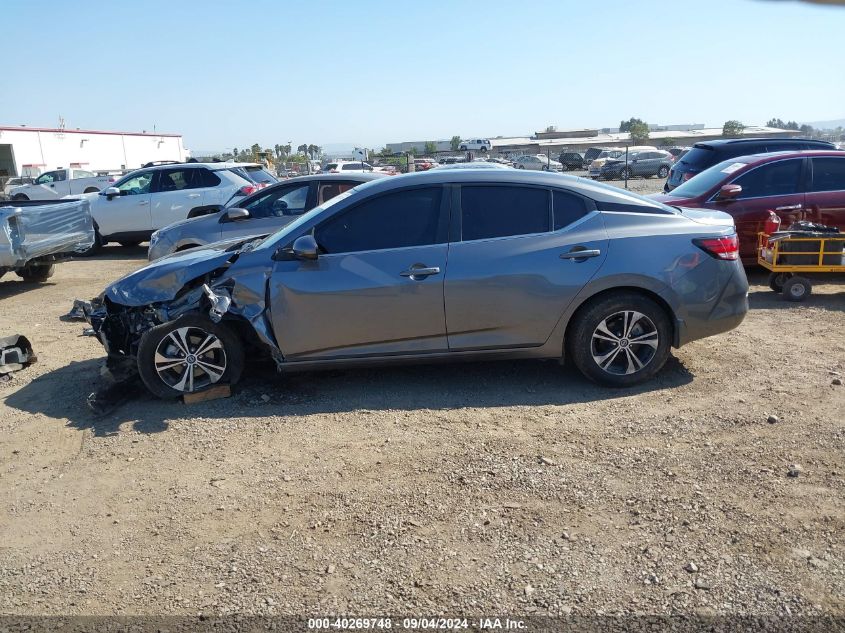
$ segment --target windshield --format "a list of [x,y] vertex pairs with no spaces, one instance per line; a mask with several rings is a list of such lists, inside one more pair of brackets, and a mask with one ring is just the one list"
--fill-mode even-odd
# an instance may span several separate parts
[[302,226],[326,210],[351,196],[354,192],[358,191],[364,186],[370,183],[365,183],[348,190],[332,198],[308,212],[300,216],[291,223],[286,225],[278,231],[266,237],[263,241],[256,244],[256,246],[274,248],[281,243],[284,243],[288,236],[293,234]]
[[671,191],[670,195],[678,197],[691,198],[701,196],[721,182],[727,180],[729,176],[747,165],[747,163],[734,159],[728,159],[709,168],[696,175],[692,178]]

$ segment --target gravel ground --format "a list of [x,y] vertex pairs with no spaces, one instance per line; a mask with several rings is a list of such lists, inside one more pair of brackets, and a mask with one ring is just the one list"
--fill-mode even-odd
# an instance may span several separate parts
[[[11,275],[0,281],[1,333],[28,335],[41,358],[0,388],[0,614],[470,614],[845,614],[845,415],[845,343],[845,296],[840,285],[818,286],[807,304],[788,304],[769,290],[761,273],[751,272],[751,312],[738,330],[677,349],[662,375],[643,387],[618,391],[599,388],[554,363],[524,362],[411,367],[276,376],[271,367],[254,367],[231,398],[188,406],[141,396],[107,417],[93,418],[84,397],[97,387],[102,347],[82,334],[83,324],[59,322],[75,298],[90,298],[111,280],[143,264],[144,250],[109,247],[101,258],[64,263],[48,285],[24,284]],[[660,181],[633,181],[632,188],[659,188]]]

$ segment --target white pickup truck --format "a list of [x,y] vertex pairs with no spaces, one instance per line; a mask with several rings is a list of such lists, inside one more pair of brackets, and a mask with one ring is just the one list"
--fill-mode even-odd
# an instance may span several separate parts
[[70,195],[75,195],[98,192],[108,187],[115,181],[115,177],[107,175],[100,176],[90,171],[73,168],[59,169],[46,172],[37,177],[33,183],[12,188],[8,194],[10,199],[15,201],[36,200],[54,200]]

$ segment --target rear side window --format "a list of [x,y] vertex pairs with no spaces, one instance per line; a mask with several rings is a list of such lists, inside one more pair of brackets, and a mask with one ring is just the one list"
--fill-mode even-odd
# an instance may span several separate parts
[[461,190],[462,228],[462,237],[463,241],[539,233],[550,231],[551,223],[550,203],[548,190],[528,187],[494,186],[463,186]]
[[204,168],[200,168],[197,175],[200,187],[217,187],[221,182],[220,178],[215,174],[209,170]]
[[271,184],[277,182],[276,179],[262,168],[258,167],[247,167],[246,170],[252,180],[257,183],[262,183]]
[[342,166],[342,170],[347,171],[353,171],[357,170],[358,171],[362,170],[362,165],[359,163],[352,163],[350,164],[345,164]]
[[693,170],[700,171],[705,169],[715,164],[719,161],[724,159],[726,156],[720,156],[714,149],[707,147],[701,147],[695,146],[681,159],[681,164]]
[[743,191],[736,197],[740,199],[794,194],[798,191],[799,181],[803,159],[791,159],[767,163],[740,176],[732,182],[741,186]]
[[330,170],[336,170],[338,166],[337,163],[329,163],[325,165],[325,170],[329,171]]
[[841,191],[845,190],[845,158],[812,158],[813,170],[813,174],[812,191],[818,192],[827,191]]
[[558,230],[571,224],[583,217],[589,212],[586,201],[582,197],[568,192],[558,191],[553,191],[553,206],[554,230]]
[[442,187],[430,187],[400,191],[372,198],[328,220],[315,231],[315,238],[319,246],[327,253],[347,253],[429,245],[445,242],[447,225],[441,212]]

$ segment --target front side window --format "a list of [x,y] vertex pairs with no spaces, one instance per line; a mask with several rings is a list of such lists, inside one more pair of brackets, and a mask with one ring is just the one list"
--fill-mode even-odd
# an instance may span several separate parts
[[122,196],[129,195],[137,195],[150,193],[152,181],[154,176],[154,171],[147,171],[133,174],[115,185]]
[[329,254],[358,252],[429,245],[446,242],[446,227],[441,211],[442,188],[436,187],[404,190],[372,198],[328,220],[316,229],[315,238],[322,251]]
[[34,184],[38,185],[45,184],[49,184],[53,182],[58,180],[56,176],[58,172],[46,172],[40,176],[36,179]]
[[499,186],[462,186],[461,191],[462,225],[462,239],[465,241],[548,232],[551,227],[549,192],[544,189],[525,187]]
[[812,158],[813,170],[813,182],[811,190],[815,192],[830,191],[841,191],[845,190],[845,159],[829,157],[831,158]]
[[733,183],[742,186],[742,192],[736,197],[740,199],[797,194],[799,187],[799,180],[801,172],[802,159],[794,159],[774,162],[765,164],[738,177]]
[[305,210],[310,184],[306,183],[291,187],[279,187],[241,206],[250,211],[251,217],[256,218],[282,217],[302,214]]

